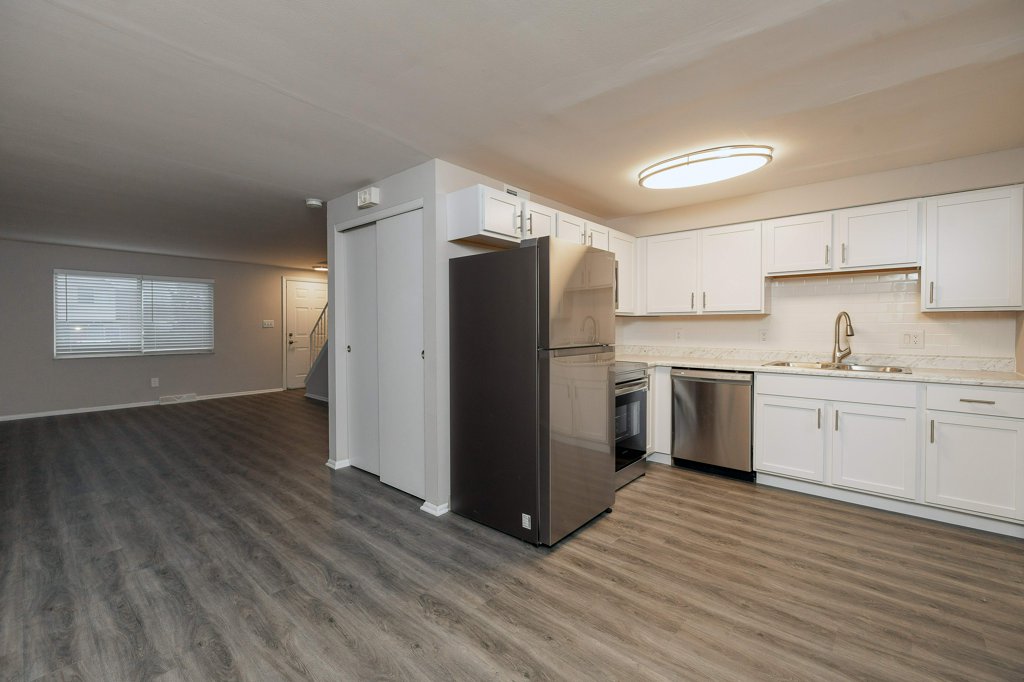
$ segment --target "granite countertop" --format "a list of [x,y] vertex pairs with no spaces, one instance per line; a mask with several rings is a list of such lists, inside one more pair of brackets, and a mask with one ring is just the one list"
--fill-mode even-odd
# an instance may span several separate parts
[[[651,367],[657,366],[748,371],[764,373],[795,374],[863,379],[959,384],[997,387],[1024,388],[1024,373],[970,369],[953,369],[912,367],[912,374],[894,374],[765,366],[765,359],[752,360],[681,355],[657,355],[641,353],[617,353],[616,360],[646,363]],[[845,362],[857,361],[856,355]],[[868,363],[860,359],[866,364],[881,364],[876,362]]]

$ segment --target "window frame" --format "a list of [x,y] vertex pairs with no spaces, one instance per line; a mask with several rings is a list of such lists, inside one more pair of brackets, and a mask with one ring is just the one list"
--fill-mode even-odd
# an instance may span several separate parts
[[[216,280],[211,278],[194,278],[159,275],[145,275],[133,273],[92,271],[62,268],[54,268],[51,277],[51,312],[52,348],[54,360],[93,358],[162,356],[173,355],[207,355],[215,353],[216,343]],[[139,334],[141,342],[141,350],[136,352],[84,353],[57,353],[57,324],[56,279],[57,275],[64,275],[121,278],[135,278],[138,284],[139,312]],[[145,315],[143,283],[147,281],[163,281],[197,283],[210,285],[211,336],[212,344],[209,349],[146,351],[145,346]]]

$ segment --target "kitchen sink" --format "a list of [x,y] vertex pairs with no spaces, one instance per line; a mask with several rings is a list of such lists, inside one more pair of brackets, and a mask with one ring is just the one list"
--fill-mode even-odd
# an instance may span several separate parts
[[860,372],[889,373],[896,374],[912,374],[910,367],[853,364],[822,362],[805,362],[775,361],[764,364],[764,366],[771,367],[786,367],[806,369],[835,370],[841,371]]

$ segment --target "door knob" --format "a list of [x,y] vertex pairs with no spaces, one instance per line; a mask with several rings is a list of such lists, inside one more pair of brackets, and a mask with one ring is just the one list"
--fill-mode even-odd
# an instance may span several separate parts
[[347,348],[347,352],[351,353],[352,349],[351,345],[348,345]]
[[293,340],[289,340],[288,343],[290,345],[294,344],[294,341]]

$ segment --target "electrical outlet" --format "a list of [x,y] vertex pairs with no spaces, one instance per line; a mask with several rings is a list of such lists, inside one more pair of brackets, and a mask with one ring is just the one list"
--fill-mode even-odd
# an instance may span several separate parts
[[525,529],[532,529],[532,519],[531,515],[526,514],[522,514],[522,527]]
[[763,343],[768,341],[768,335],[769,329],[758,329],[758,335],[759,341]]
[[154,377],[150,379],[150,384],[152,388],[156,388],[160,386],[160,382],[159,378]]
[[271,328],[275,327],[274,320],[270,319],[272,320],[263,320],[262,323],[262,328]]
[[910,330],[902,332],[900,343],[900,348],[923,348],[925,345],[925,335],[924,330]]

